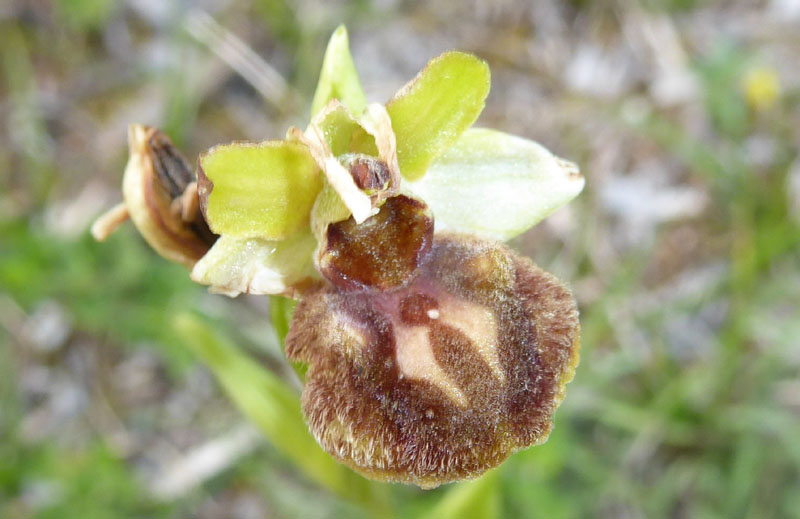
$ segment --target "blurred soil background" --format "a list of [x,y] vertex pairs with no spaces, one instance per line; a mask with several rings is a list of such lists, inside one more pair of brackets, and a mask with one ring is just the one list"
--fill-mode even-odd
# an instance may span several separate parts
[[[511,244],[572,285],[582,312],[582,360],[547,444],[514,455],[499,471],[501,516],[512,518],[800,518],[800,9],[799,0],[731,1],[429,1],[367,0],[352,2],[277,1],[165,2],[158,0],[5,0],[0,3],[0,377],[0,518],[362,518],[363,512],[314,487],[257,433],[223,395],[208,371],[174,340],[171,323],[177,312],[198,308],[266,364],[293,381],[270,323],[267,297],[215,297],[190,282],[187,271],[158,258],[128,225],[104,244],[95,244],[87,232],[92,219],[119,199],[129,122],[160,126],[190,158],[219,142],[281,138],[290,124],[304,125],[327,38],[340,22],[349,25],[351,47],[369,99],[384,102],[432,57],[453,47],[473,52],[490,62],[493,88],[479,124],[531,138],[579,164],[588,182],[581,197]],[[402,517],[417,517],[443,494],[393,485],[392,497]]]

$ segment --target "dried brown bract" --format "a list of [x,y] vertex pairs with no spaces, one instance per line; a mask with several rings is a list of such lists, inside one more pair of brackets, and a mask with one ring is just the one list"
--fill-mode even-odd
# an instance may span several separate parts
[[342,291],[328,284],[308,295],[298,304],[286,343],[289,359],[310,364],[302,401],[312,434],[330,454],[369,477],[433,487],[445,482],[477,476],[500,463],[515,450],[546,441],[551,428],[553,414],[563,397],[565,384],[572,379],[579,347],[577,306],[568,290],[555,278],[500,244],[462,235],[438,235],[411,282],[394,290]]
[[162,256],[190,267],[206,253],[217,238],[208,228],[199,210],[197,188],[194,175],[189,164],[164,133],[155,128],[139,125],[132,125],[129,130],[129,140],[130,156],[123,180],[124,204],[128,214],[146,241]]

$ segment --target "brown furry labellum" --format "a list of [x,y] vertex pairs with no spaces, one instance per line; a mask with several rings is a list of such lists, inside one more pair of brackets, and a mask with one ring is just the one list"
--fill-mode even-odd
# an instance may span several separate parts
[[[288,358],[309,364],[301,403],[312,433],[325,450],[352,468],[374,479],[412,483],[427,488],[455,480],[476,477],[504,460],[516,450],[545,441],[551,429],[553,413],[562,400],[566,383],[572,379],[579,349],[578,312],[572,295],[557,279],[499,243],[465,235],[437,235],[429,249],[415,259],[415,269],[401,281],[382,290],[365,284],[343,290],[340,284],[323,284],[300,300],[286,342]],[[354,249],[356,257],[364,251],[374,259],[375,249]]]

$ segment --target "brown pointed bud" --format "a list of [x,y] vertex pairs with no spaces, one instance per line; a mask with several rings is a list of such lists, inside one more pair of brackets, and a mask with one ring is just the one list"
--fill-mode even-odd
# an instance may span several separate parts
[[447,482],[477,476],[500,463],[514,451],[546,441],[551,429],[553,414],[563,398],[566,383],[572,379],[579,349],[578,313],[574,299],[560,281],[499,243],[461,235],[437,235],[432,248],[409,283],[395,290],[344,292],[331,285],[322,286],[298,303],[286,342],[289,359],[310,364],[301,403],[312,433],[327,452],[370,478],[411,483],[428,488]]
[[199,210],[196,181],[189,164],[164,133],[155,128],[132,124],[128,132],[130,155],[123,179],[123,193],[127,211],[139,231],[148,243],[163,257],[190,267],[204,255],[217,238],[208,228]]
[[344,221],[329,224],[325,232],[324,240],[320,247],[317,263],[320,273],[335,285],[343,289],[375,288],[383,290],[400,286],[410,280],[430,249],[433,238],[433,218],[426,204],[416,199],[403,195],[398,195],[387,200],[381,207],[379,212],[359,225],[352,217]]

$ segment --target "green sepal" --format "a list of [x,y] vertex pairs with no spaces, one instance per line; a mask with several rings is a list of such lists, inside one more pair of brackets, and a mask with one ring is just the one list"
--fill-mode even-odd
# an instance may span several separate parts
[[585,181],[574,164],[556,157],[538,143],[490,129],[471,129],[466,131],[450,149],[431,165],[426,176],[419,181],[405,184],[410,191],[427,202],[433,211],[437,229],[481,234],[505,241],[522,233],[578,195],[583,188]]
[[299,143],[283,141],[269,141],[257,144],[236,143],[214,147],[200,157],[198,173],[198,191],[205,218],[211,230],[217,233],[242,238],[260,238],[270,240],[284,240],[308,224],[310,211],[322,185],[321,174],[317,165],[305,146]]
[[319,112],[333,99],[339,99],[354,115],[359,116],[363,111],[367,103],[363,89],[349,49],[349,40],[347,30],[344,25],[340,25],[331,36],[324,57],[320,76],[312,103],[311,112],[311,119]]
[[471,54],[453,51],[445,53],[431,60],[423,70],[387,103],[386,108],[390,116],[397,143],[397,154],[401,173],[406,180],[413,181],[422,178],[431,163],[454,143],[464,131],[474,123],[483,109],[490,87],[490,73],[487,63]]

